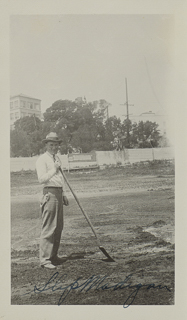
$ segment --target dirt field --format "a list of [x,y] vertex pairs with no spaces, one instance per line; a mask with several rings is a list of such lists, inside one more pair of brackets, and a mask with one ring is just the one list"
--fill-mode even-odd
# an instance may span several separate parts
[[99,248],[94,235],[75,201],[67,187],[67,193],[70,203],[69,207],[65,207],[64,218],[65,223],[58,255],[68,255],[62,264],[52,271],[41,268],[39,264],[39,255],[40,217],[39,204],[42,188],[37,181],[36,173],[11,174],[11,197],[12,201],[11,218],[11,239],[12,243],[11,262],[12,304],[25,305],[120,305],[126,307],[133,305],[170,305],[174,303],[174,163],[158,162],[131,166],[123,168],[108,168],[91,172],[80,172],[66,173],[67,178],[94,226],[101,244],[116,262],[109,262]]

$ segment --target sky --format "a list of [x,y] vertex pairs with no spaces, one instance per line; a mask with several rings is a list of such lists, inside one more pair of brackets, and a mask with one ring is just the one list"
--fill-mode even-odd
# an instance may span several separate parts
[[174,34],[174,20],[172,15],[125,15],[97,14],[89,15],[70,14],[66,15],[13,15],[10,19],[10,95],[22,94],[41,99],[42,113],[57,100],[62,99],[74,100],[78,97],[86,97],[87,101],[92,101],[104,99],[110,104],[109,111],[109,116],[125,117],[126,113],[126,98],[125,79],[127,79],[128,93],[129,110],[129,114],[137,115],[149,111],[159,114],[167,114],[172,106],[172,100],[171,93],[174,87],[171,80],[173,76]]

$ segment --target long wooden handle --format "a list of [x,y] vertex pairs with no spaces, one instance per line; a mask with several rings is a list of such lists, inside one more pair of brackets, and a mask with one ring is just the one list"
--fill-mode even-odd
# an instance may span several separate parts
[[86,219],[92,230],[98,242],[99,247],[100,245],[97,235],[93,226],[89,218],[84,210],[81,205],[78,199],[71,186],[62,169],[60,167],[59,169],[60,171],[63,176],[64,179],[72,193],[78,205]]

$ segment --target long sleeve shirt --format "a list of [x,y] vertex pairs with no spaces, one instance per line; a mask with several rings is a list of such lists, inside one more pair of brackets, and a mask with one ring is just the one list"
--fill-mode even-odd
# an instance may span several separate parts
[[[55,169],[53,155],[46,151],[46,152],[39,157],[36,162],[36,169],[39,183],[42,184],[43,184],[44,187],[62,187],[63,189],[63,195],[65,195],[65,186],[64,179],[60,171],[56,172],[56,167]],[[56,154],[55,156],[56,160],[61,164],[61,162],[58,156]]]

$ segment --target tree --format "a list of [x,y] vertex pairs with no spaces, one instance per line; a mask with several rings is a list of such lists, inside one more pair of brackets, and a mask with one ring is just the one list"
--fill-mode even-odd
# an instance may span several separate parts
[[166,137],[166,133],[164,133],[163,136],[160,137],[159,143],[159,147],[169,147],[171,145],[169,140],[167,136]]
[[159,146],[160,134],[158,129],[158,125],[156,122],[146,121],[147,122],[140,121],[138,124],[134,125],[133,130],[133,144],[139,148],[146,148],[157,147]]
[[84,124],[84,125],[79,127],[77,131],[73,133],[73,136],[71,141],[71,145],[76,148],[81,148],[82,152],[86,153],[87,152],[91,152],[89,151],[93,150],[94,136],[92,131],[89,125],[88,124]]
[[15,122],[15,129],[11,132],[10,137],[11,151],[11,155],[14,156],[29,156],[38,155],[42,149],[43,145],[42,144],[42,123],[40,119],[34,116],[26,116],[26,117],[19,119]]
[[133,146],[132,142],[133,136],[133,130],[132,132],[133,125],[130,119],[125,119],[121,125],[121,129],[117,136],[119,140],[119,142],[120,150],[126,148],[132,148]]
[[52,106],[45,111],[44,116],[44,122],[51,123],[51,130],[55,131],[63,141],[61,147],[61,152],[65,153],[69,149],[69,145],[71,142],[72,147],[80,147],[84,152],[88,152],[92,150],[92,145],[97,135],[97,122],[93,115],[93,111],[95,110],[95,105],[91,103],[88,103],[80,98],[76,98],[74,102],[67,100],[59,100],[52,104]]
[[[112,133],[114,136],[113,144],[116,150],[121,150],[125,148],[146,148],[157,147],[159,146],[160,134],[158,129],[158,125],[154,122],[147,121],[145,122],[141,121],[137,124],[138,123],[132,123],[130,119],[125,119],[122,124],[119,120],[117,122],[115,118],[115,123],[113,120],[113,124],[110,128],[110,136],[112,139]],[[110,117],[109,120],[110,122]]]
[[108,119],[107,109],[110,105],[110,102],[109,104],[106,100],[102,99],[99,99],[101,100],[95,101],[93,102],[91,107],[92,109],[93,117],[100,121],[102,121],[104,124],[104,121]]
[[50,122],[54,124],[54,127],[57,121],[57,124],[59,120],[65,117],[66,119],[67,115],[66,112],[70,111],[71,112],[75,111],[76,109],[76,103],[69,100],[58,100],[54,102],[51,107],[47,108],[45,113],[43,114],[44,118],[44,121]]
[[25,131],[21,129],[17,129],[10,132],[10,137],[11,157],[27,157],[31,156],[31,142],[29,137]]
[[115,145],[116,137],[119,137],[119,133],[121,132],[121,120],[115,116],[108,118],[105,123],[105,137],[106,147],[111,149],[108,150],[111,150],[115,148]]
[[79,99],[77,102],[68,100],[59,100],[55,102],[54,102],[50,108],[48,108],[44,114],[44,121],[46,122],[50,122],[54,130],[66,129],[71,133],[75,131],[82,125],[86,123],[91,123],[93,118],[91,111],[87,105],[81,105]]
[[[21,118],[15,122],[15,128],[11,133],[11,156],[32,156],[40,153],[45,150],[42,141],[50,131],[55,131],[62,140],[60,148],[62,154],[67,153],[75,148],[83,151],[81,152],[89,152],[93,150],[122,150],[125,148],[149,148],[159,146],[160,135],[157,124],[149,121],[136,123],[132,123],[130,119],[125,119],[122,124],[121,119],[114,116],[108,118],[108,109],[109,103],[103,99],[96,101],[88,102],[80,97],[74,101],[66,100],[57,100],[48,108],[44,114],[44,122],[34,116]],[[162,144],[167,142],[162,141]]]
[[40,130],[41,128],[41,121],[38,117],[34,117],[36,116],[34,115],[30,116],[26,116],[15,121],[14,126],[15,130],[22,130],[29,134],[37,130]]

